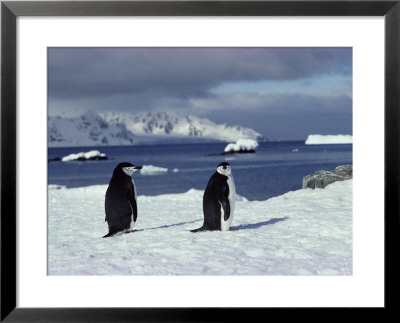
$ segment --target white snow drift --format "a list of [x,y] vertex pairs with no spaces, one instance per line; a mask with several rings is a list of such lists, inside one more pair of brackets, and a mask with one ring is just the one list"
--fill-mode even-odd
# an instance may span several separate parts
[[185,193],[154,196],[141,196],[139,186],[138,205],[139,213],[135,232],[105,239],[101,238],[108,230],[104,217],[104,200],[106,185],[67,189],[61,186],[49,185],[48,204],[48,275],[352,275],[352,180],[334,183],[323,189],[305,189],[291,192],[263,201],[250,201],[239,197],[236,203],[234,219],[232,225],[233,231],[192,233],[188,230],[198,228],[203,223],[202,204],[202,191],[192,189]]
[[335,135],[324,135],[312,134],[307,137],[307,138],[305,142],[306,145],[321,144],[352,144],[353,140],[352,135],[345,135],[341,134]]

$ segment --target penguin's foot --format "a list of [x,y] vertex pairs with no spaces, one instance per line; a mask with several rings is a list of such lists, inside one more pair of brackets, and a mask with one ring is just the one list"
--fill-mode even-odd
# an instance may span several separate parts
[[123,232],[123,233],[127,234],[128,233],[136,232],[138,230],[134,229],[130,229]]

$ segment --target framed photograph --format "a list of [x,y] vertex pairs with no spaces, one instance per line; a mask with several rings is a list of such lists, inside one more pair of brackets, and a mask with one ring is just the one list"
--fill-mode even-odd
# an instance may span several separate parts
[[3,1],[1,8],[2,69],[1,130],[1,319],[10,322],[35,320],[44,321],[234,321],[238,315],[255,315],[271,309],[375,308],[380,315],[396,308],[392,296],[398,284],[393,266],[399,243],[398,193],[399,25],[400,5],[398,1],[279,1],[143,1],[43,2]]

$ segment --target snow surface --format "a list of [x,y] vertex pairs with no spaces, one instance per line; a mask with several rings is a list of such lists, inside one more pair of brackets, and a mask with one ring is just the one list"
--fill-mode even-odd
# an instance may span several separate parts
[[240,139],[235,142],[237,143],[230,143],[225,147],[224,152],[235,151],[247,151],[254,150],[258,147],[258,143],[256,140],[250,139]]
[[154,175],[162,173],[164,173],[168,172],[168,168],[159,167],[159,166],[148,165],[144,165],[140,171],[140,174],[143,175]]
[[249,201],[239,196],[236,201],[235,216],[231,228],[237,231],[191,233],[189,230],[200,227],[203,221],[202,206],[202,191],[192,189],[185,193],[154,196],[144,196],[138,195],[138,219],[135,226],[135,232],[104,239],[100,237],[108,232],[104,216],[104,198],[107,185],[103,185],[68,189],[57,185],[48,185],[48,275],[352,275],[352,180],[334,183],[323,189],[302,189],[263,201]]
[[321,144],[352,144],[353,140],[352,135],[345,135],[341,134],[335,135],[324,135],[312,134],[307,137],[307,138],[305,142],[306,145]]
[[85,152],[81,152],[76,154],[72,154],[65,156],[61,158],[61,161],[66,162],[77,160],[77,159],[82,158],[88,159],[96,157],[103,157],[107,156],[103,153],[101,153],[97,150],[93,150],[91,151]]

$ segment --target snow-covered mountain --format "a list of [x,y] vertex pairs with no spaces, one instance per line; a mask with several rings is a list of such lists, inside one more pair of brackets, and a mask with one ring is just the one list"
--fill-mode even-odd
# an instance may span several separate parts
[[111,145],[126,145],[133,144],[135,140],[133,134],[129,131],[122,124],[114,125],[107,122],[100,116],[93,112],[87,112],[79,117],[73,118],[67,118],[58,116],[54,117],[48,117],[48,143],[49,147],[74,146],[88,146]]
[[141,114],[136,114],[109,112],[100,115],[108,122],[114,125],[123,124],[130,131],[137,136],[150,135],[176,137],[194,137],[205,138],[223,141],[235,141],[242,138],[260,140],[265,139],[261,134],[249,128],[245,128],[240,126],[234,126],[226,124],[217,124],[207,119],[191,115],[187,115],[182,117],[174,114],[163,112],[149,112]]
[[48,142],[50,147],[65,146],[88,146],[111,145],[130,145],[134,144],[159,141],[201,139],[204,140],[214,140],[231,142],[243,139],[266,140],[261,134],[249,128],[224,124],[217,124],[207,119],[189,115],[185,116],[179,116],[174,114],[163,112],[150,112],[139,114],[108,112],[110,113],[97,114],[93,112],[88,112],[78,118],[49,117],[48,122]]

